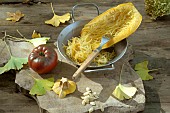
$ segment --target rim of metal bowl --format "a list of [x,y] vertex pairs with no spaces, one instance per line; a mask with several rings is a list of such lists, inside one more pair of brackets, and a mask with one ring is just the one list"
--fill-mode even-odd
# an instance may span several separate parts
[[[59,37],[62,37],[63,32],[64,32],[68,29],[74,28],[74,24],[77,25],[75,24],[83,22],[87,22],[90,20],[80,20],[82,21],[77,21],[69,25],[62,30],[59,35],[57,41],[57,48],[61,56],[68,61],[77,66],[81,66],[75,62],[64,53],[62,53],[61,46],[60,48],[59,43],[62,43],[60,42],[59,41]],[[119,55],[115,57],[114,58],[104,65],[89,65],[88,68],[99,68],[103,67],[108,66],[116,62],[123,57],[123,56],[126,52],[128,45],[128,43],[126,39],[123,40],[117,43],[121,43],[121,42],[125,43],[125,48],[124,46],[123,51],[121,51]],[[73,35],[70,39],[69,37],[69,41],[72,37],[74,37]],[[64,49],[63,46],[62,49]]]

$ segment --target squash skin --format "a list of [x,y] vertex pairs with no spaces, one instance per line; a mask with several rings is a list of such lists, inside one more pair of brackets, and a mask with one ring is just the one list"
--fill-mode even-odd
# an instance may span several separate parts
[[[142,21],[142,17],[141,15],[132,3],[123,3],[125,4],[121,4],[106,11],[98,16],[92,20],[87,24],[84,27],[81,32],[81,37],[89,37],[93,38],[92,34],[90,34],[90,32],[92,33],[96,33],[99,31],[91,29],[90,30],[90,26],[95,26],[100,25],[99,22],[100,24],[103,19],[103,21],[107,20],[107,17],[112,16],[110,15],[115,16],[113,15],[120,12],[117,11],[126,11],[128,10],[134,12],[132,13],[133,18],[130,20],[130,24],[120,30],[120,32],[119,32],[115,35],[114,36],[112,35],[108,38],[111,38],[109,42],[104,45],[102,49],[104,49],[110,47],[115,44],[126,38],[130,35],[135,32],[140,25]],[[101,35],[97,38],[101,38],[99,39],[103,38],[101,37],[107,34],[99,34]],[[117,16],[120,18],[123,16]],[[104,27],[103,29],[105,29]]]

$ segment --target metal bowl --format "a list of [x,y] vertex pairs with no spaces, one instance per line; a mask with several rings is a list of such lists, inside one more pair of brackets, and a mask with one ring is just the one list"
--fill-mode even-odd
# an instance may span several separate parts
[[[59,51],[59,52],[62,56],[64,58],[68,61],[70,61],[74,64],[77,65],[79,65],[67,56],[65,51],[63,47],[63,45],[68,45],[68,40],[72,39],[71,38],[80,36],[80,33],[85,24],[86,24],[90,21],[88,20],[80,20],[82,21],[77,21],[69,25],[61,31],[61,32],[58,37],[57,43],[57,47]],[[96,65],[95,63],[91,63],[88,67],[93,68],[98,68],[110,65],[114,63],[120,59],[125,53],[127,49],[127,46],[128,44],[126,39],[123,40],[114,45],[114,50],[116,54],[116,56],[110,61],[104,65]]]

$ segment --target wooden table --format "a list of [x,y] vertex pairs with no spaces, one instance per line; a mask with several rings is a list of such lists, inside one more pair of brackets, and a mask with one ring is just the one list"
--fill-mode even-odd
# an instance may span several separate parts
[[[128,2],[132,2],[143,16],[143,20],[141,25],[136,32],[129,37],[128,40],[131,45],[133,45],[134,53],[135,57],[131,62],[132,66],[137,63],[144,60],[149,60],[149,68],[155,69],[157,68],[161,68],[160,70],[150,74],[155,78],[150,81],[144,81],[144,85],[146,93],[146,102],[145,109],[142,113],[170,113],[170,108],[169,110],[170,102],[170,69],[169,71],[170,63],[170,38],[170,16],[167,16],[159,20],[155,21],[151,21],[148,15],[146,15],[144,7],[144,2],[139,0],[98,0],[98,2],[94,2],[97,0],[80,0],[44,0],[31,0],[30,4],[22,4],[23,0],[14,0],[12,4],[9,0],[2,0],[0,7],[0,31],[7,31],[8,34],[15,36],[19,36],[15,29],[18,29],[25,37],[30,38],[33,30],[39,31],[43,36],[51,36],[51,43],[56,41],[59,34],[63,28],[72,23],[72,20],[66,23],[57,28],[44,24],[44,21],[50,19],[53,15],[50,6],[50,2],[53,2],[53,6],[56,14],[61,15],[65,13],[70,12],[73,6],[78,3],[90,2],[95,3],[99,6],[100,12],[103,12],[109,8],[121,3]],[[38,107],[35,101],[19,93],[15,93],[15,85],[14,81],[15,77],[15,73],[8,72],[10,73],[1,74],[0,79],[0,113],[38,113],[39,111]],[[92,8],[80,7],[76,10],[76,20],[87,19],[91,19],[97,15],[95,9],[96,8]],[[13,12],[17,10],[22,11],[26,16],[19,22],[14,23],[10,21],[5,20],[6,16],[6,12]],[[4,37],[2,33],[0,33],[0,37]]]

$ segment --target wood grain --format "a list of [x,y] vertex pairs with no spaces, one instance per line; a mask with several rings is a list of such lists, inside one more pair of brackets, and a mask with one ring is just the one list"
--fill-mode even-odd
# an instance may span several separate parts
[[[52,36],[50,42],[55,42],[59,34],[63,28],[72,23],[72,21],[67,22],[69,23],[63,24],[57,28],[53,27],[44,24],[44,21],[49,19],[53,17],[51,10],[49,2],[53,2],[54,8],[56,13],[60,15],[71,11],[71,9],[75,4],[83,2],[95,2],[99,7],[101,12],[120,3],[127,2],[133,2],[134,4],[142,15],[143,19],[142,23],[136,32],[128,38],[129,43],[133,45],[134,53],[134,58],[131,63],[133,67],[137,63],[144,60],[149,60],[149,68],[162,68],[158,71],[150,74],[154,77],[154,80],[148,81],[144,81],[144,85],[146,93],[146,101],[145,109],[143,113],[151,113],[170,112],[169,105],[170,107],[170,89],[169,85],[170,79],[170,72],[169,68],[170,62],[170,54],[169,56],[170,48],[170,42],[169,38],[170,34],[170,15],[156,21],[150,20],[149,16],[146,15],[144,7],[144,1],[138,0],[98,0],[96,3],[96,0],[56,0],[39,0],[34,0],[34,5],[22,4],[18,3],[14,0],[15,4],[10,4],[0,5],[0,32],[5,31],[11,35],[20,37],[16,31],[17,28],[25,37],[30,38],[32,33],[34,29],[40,32],[44,36]],[[33,113],[38,113],[38,107],[34,101],[28,98],[21,95],[16,94],[12,89],[14,89],[14,76],[12,80],[7,79],[12,77],[6,75],[11,75],[11,73],[1,75],[2,79],[0,79],[0,92],[1,90],[0,97],[1,100],[0,105],[0,113],[6,113],[10,112],[17,113],[24,113],[28,112]],[[83,19],[93,18],[96,14],[95,8],[80,7],[76,11],[76,20]],[[25,16],[20,22],[14,23],[10,21],[5,20],[7,11],[13,12],[19,10],[25,14]],[[4,0],[0,2],[1,3],[7,3],[12,0]],[[4,37],[2,33],[0,33],[0,37]],[[42,3],[35,3],[39,1]],[[7,104],[3,104],[4,101]]]
[[0,76],[0,113],[38,113],[39,111],[37,104],[33,99],[27,97],[20,93],[16,93],[15,90],[15,84],[14,79],[15,81],[15,76],[14,74],[16,73],[5,73]]

